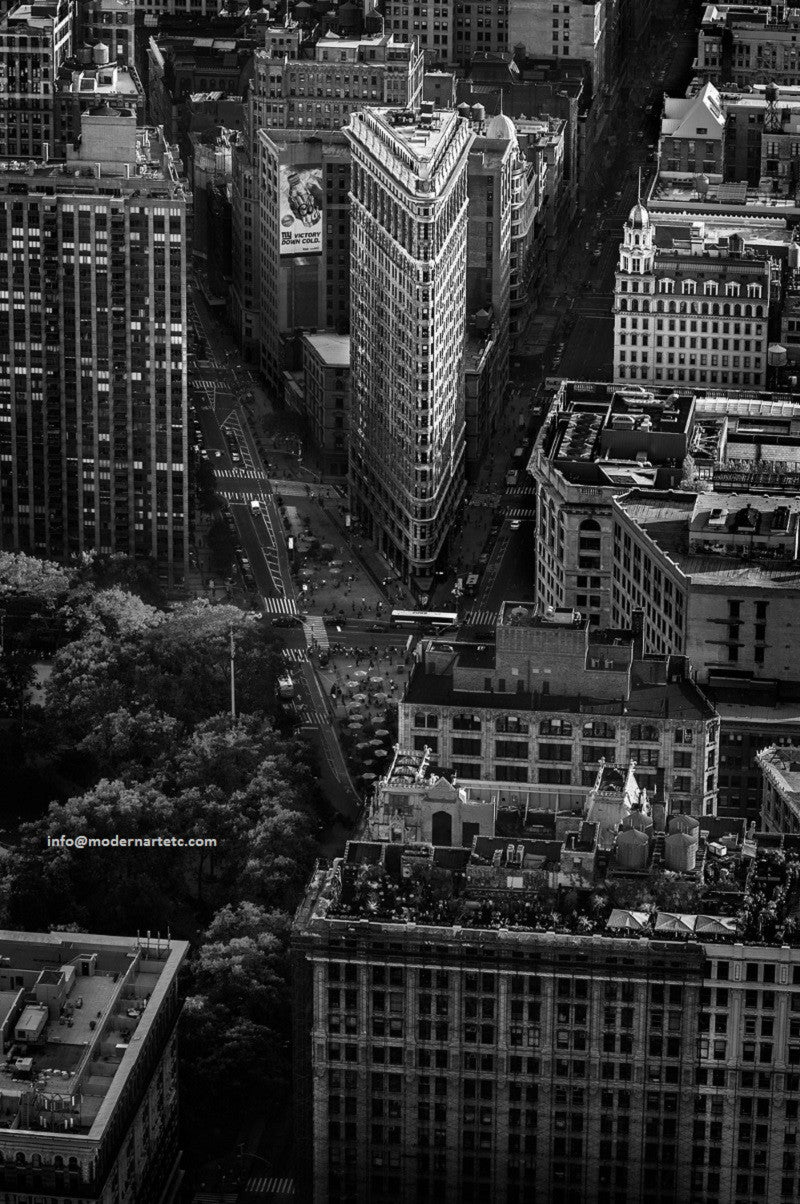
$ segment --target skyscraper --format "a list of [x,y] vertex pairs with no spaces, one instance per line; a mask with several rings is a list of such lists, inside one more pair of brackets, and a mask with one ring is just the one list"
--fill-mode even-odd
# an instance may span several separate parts
[[159,130],[137,127],[134,113],[101,105],[81,115],[81,146],[67,151],[67,160],[0,164],[0,365],[1,547],[59,556],[96,549],[152,558],[167,581],[182,577],[187,572],[189,545],[189,484],[187,416],[186,278],[188,194],[177,161]]
[[427,593],[464,487],[465,424],[462,379],[466,304],[468,156],[475,137],[466,119],[424,103],[421,111],[380,109],[356,113],[345,131],[352,150],[351,309],[352,396],[350,483],[352,507],[368,534],[421,596]]

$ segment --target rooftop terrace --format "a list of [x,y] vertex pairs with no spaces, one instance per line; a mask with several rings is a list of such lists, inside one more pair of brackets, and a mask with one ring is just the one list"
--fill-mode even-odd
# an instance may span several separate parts
[[[344,854],[320,879],[311,918],[349,924],[360,921],[449,929],[452,935],[466,929],[571,933],[597,937],[648,937],[670,941],[744,942],[750,944],[800,946],[800,837],[745,835],[741,821],[702,817],[696,837],[681,828],[682,816],[670,822],[670,835],[650,833],[651,853],[640,869],[621,864],[621,848],[606,856],[594,851],[594,825],[581,822],[570,840],[474,838],[472,849],[349,841]],[[696,860],[691,869],[672,871],[663,855],[665,843],[675,839],[696,845]],[[590,873],[564,884],[564,862],[595,857]],[[640,829],[629,825],[623,833],[646,837]]]

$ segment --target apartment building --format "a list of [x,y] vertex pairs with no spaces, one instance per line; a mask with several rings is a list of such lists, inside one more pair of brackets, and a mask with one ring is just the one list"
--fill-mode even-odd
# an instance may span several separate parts
[[538,611],[529,604],[505,602],[492,639],[487,630],[465,630],[427,642],[419,663],[415,666],[399,706],[398,737],[400,746],[418,752],[429,750],[432,761],[461,780],[586,787],[594,781],[600,761],[627,763],[634,760],[640,784],[672,799],[694,814],[715,812],[718,726],[715,712],[693,684],[682,661],[667,656],[643,659],[638,639],[628,630],[596,631],[578,611]]
[[[620,782],[600,782],[613,847],[599,856],[597,824],[577,817],[575,829],[552,843],[476,836],[467,848],[352,841],[332,866],[316,869],[295,919],[295,1074],[297,1173],[301,1193],[314,1204],[487,1201],[610,1204],[622,1199],[664,1204],[795,1200],[799,1187],[795,1148],[800,1092],[800,958],[795,920],[797,836],[747,837],[741,823],[664,814],[645,802],[629,808],[620,800]],[[756,900],[769,899],[769,920]]]
[[134,113],[102,105],[81,114],[81,142],[64,160],[0,165],[0,219],[4,251],[0,264],[0,411],[5,415],[0,443],[4,469],[0,483],[2,547],[60,558],[96,549],[154,559],[168,584],[182,580],[188,571],[191,530],[187,398],[186,278],[190,198],[173,151],[159,130],[137,127]]
[[[475,137],[468,123],[451,111],[438,111],[426,102],[419,111],[380,109],[355,113],[345,131],[352,153],[351,300],[352,433],[350,467],[351,507],[362,527],[420,596],[428,594],[464,489],[465,426],[463,384],[463,350],[466,304],[468,158]],[[499,214],[507,208],[510,198],[501,194],[497,199]]]
[[656,241],[656,230],[646,208],[639,201],[626,221],[615,283],[614,312],[614,379],[644,383],[696,381],[701,384],[740,385],[762,388],[766,384],[769,311],[775,270],[768,255],[738,235],[723,240],[706,231],[703,222],[694,222],[671,234],[667,245]]
[[0,114],[0,158],[42,158],[53,144],[54,127],[53,94],[59,69],[73,53],[75,6],[72,0],[31,0],[13,4],[0,22],[0,78],[4,99]]
[[178,1140],[177,1022],[180,1010],[177,975],[188,950],[186,942],[65,932],[39,933],[0,931],[0,1000],[3,1054],[0,1141],[0,1190],[19,1204],[35,1204],[44,1199],[76,1199],[109,1204],[124,1199],[172,1202],[177,1200],[182,1176]]

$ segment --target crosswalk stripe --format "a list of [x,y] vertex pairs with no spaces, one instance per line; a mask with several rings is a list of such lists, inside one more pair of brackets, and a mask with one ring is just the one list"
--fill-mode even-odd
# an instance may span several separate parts
[[327,650],[330,645],[324,621],[320,615],[309,615],[304,624],[304,628],[307,641],[309,645],[313,642],[321,649]]
[[506,518],[535,519],[535,511],[528,509],[514,508],[505,510],[504,514]]
[[308,661],[307,653],[305,649],[295,648],[283,648],[281,654],[283,659],[287,661],[299,663],[304,663]]
[[496,626],[499,611],[487,609],[481,609],[479,610],[473,610],[466,613],[463,620],[465,623],[477,626]]
[[264,610],[268,613],[279,615],[297,615],[298,611],[297,604],[294,600],[285,598],[264,598]]

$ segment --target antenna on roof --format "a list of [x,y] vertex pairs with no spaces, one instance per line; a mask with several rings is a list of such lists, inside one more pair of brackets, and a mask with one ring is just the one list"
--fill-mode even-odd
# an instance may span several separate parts
[[641,205],[641,190],[642,176],[641,165],[638,171],[638,192],[637,196],[638,204]]

